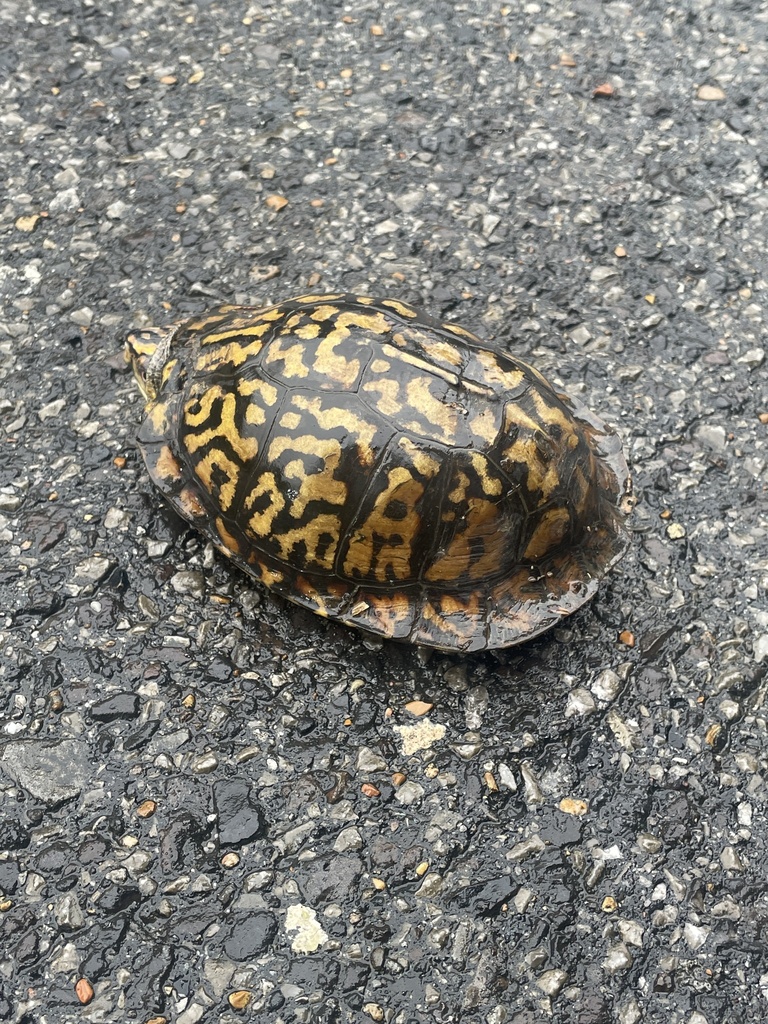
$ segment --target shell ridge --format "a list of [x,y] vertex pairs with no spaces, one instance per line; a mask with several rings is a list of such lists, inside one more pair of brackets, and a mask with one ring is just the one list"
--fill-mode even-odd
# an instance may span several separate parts
[[352,540],[352,535],[358,524],[370,492],[388,455],[398,436],[397,432],[393,432],[382,447],[378,457],[373,464],[368,482],[357,504],[355,511],[347,520],[346,527],[340,540],[334,565],[334,571],[340,578],[362,586],[361,581],[350,577],[346,574],[343,568]]

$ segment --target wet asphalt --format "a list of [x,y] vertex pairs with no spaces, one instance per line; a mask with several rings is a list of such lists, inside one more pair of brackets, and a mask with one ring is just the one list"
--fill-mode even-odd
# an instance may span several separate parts
[[[301,3],[0,2],[0,300],[0,1020],[16,1024],[383,1021],[395,1024],[762,1024],[768,1017],[768,868],[766,699],[768,656],[768,379],[765,318],[768,146],[767,5],[741,2],[625,3]],[[466,660],[367,639],[270,596],[213,552],[153,491],[134,444],[142,405],[121,353],[126,331],[187,316],[224,301],[259,305],[299,293],[341,290],[398,297],[465,326],[536,365],[621,432],[639,496],[630,551],[587,607],[529,645]]]

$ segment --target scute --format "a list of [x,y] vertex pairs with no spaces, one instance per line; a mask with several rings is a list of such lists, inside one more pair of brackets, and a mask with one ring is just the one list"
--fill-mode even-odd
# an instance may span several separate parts
[[[548,628],[592,597],[600,577],[620,558],[627,545],[626,515],[630,505],[630,477],[617,435],[579,402],[555,391],[537,371],[509,355],[496,354],[465,329],[437,321],[398,301],[329,294],[303,297],[265,308],[224,306],[176,326],[159,394],[149,400],[138,440],[153,481],[175,507],[241,568],[281,595],[322,615],[381,636],[463,653],[518,644]],[[137,374],[146,361],[147,333],[133,355]]]

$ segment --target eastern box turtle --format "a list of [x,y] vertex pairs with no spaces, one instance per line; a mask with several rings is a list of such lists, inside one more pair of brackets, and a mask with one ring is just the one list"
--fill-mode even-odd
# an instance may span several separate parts
[[148,404],[138,440],[151,478],[171,505],[241,568],[284,597],[315,612],[380,636],[463,653],[520,644],[552,626],[592,597],[600,577],[621,557],[629,541],[625,521],[631,503],[629,475],[618,436],[579,402],[555,390],[534,368],[511,356],[492,351],[468,330],[434,319],[397,300],[334,294],[307,295],[263,308],[224,305],[165,330],[151,329],[131,334],[125,348]]

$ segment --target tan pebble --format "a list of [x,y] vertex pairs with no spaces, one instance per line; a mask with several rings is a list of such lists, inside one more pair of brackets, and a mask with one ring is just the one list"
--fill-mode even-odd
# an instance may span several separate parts
[[418,700],[409,701],[405,706],[406,710],[418,717],[428,713],[434,706],[433,704]]
[[417,867],[415,872],[418,877],[423,877],[429,869],[429,862],[423,860]]
[[188,79],[188,84],[197,84],[204,79],[205,72],[201,69],[197,69]]
[[363,1005],[363,1012],[376,1022],[384,1020],[384,1008],[378,1004],[370,1002]]
[[374,877],[372,880],[373,887],[378,891],[382,891],[386,889],[386,882],[382,879]]
[[288,205],[288,199],[278,194],[270,194],[265,201],[265,205],[270,209],[276,212],[281,210]]
[[75,985],[75,992],[81,1004],[86,1005],[91,1002],[94,996],[94,990],[89,981],[85,978],[80,978]]
[[725,100],[726,96],[723,90],[715,86],[704,85],[699,87],[697,91],[697,97],[699,100],[711,102]]
[[622,258],[626,257],[628,255],[627,251],[624,247],[619,245],[614,249],[614,253],[617,257]]
[[768,412],[763,412],[758,415],[758,418],[761,423],[768,426]]
[[308,286],[313,287],[320,283],[322,277],[321,273],[314,272],[309,275],[308,280]]
[[27,233],[32,232],[40,219],[40,215],[34,214],[36,215],[24,216],[18,218],[15,223],[17,230]]
[[147,799],[140,804],[136,812],[139,817],[144,818],[149,818],[154,814],[157,808],[157,803],[151,799]]
[[168,1024],[168,1018],[164,1016],[160,1015],[151,1018],[146,1021],[146,1024]]
[[350,79],[353,74],[352,68],[346,68],[341,70],[340,75],[341,79]]
[[0,912],[4,913],[11,909],[13,902],[9,898],[4,900],[0,901]]
[[607,98],[613,96],[614,92],[613,86],[609,83],[602,83],[593,90],[593,96],[597,98]]
[[165,75],[167,76],[162,76],[159,80],[161,84],[168,85],[173,85],[177,83],[177,77],[170,75]]
[[667,527],[666,532],[669,537],[674,540],[683,539],[686,535],[685,527],[679,523],[670,523]]
[[240,862],[240,858],[238,854],[234,852],[228,852],[222,856],[220,862],[223,867],[231,869],[237,866]]
[[608,896],[603,899],[601,906],[601,909],[606,913],[612,913],[617,909],[618,905],[616,900],[612,896]]
[[568,67],[576,67],[576,61],[572,55],[564,52],[560,54],[559,62],[561,66]]
[[228,1002],[235,1010],[241,1010],[248,1006],[252,997],[252,993],[247,990],[238,990],[228,995]]
[[588,809],[588,804],[584,799],[563,798],[558,805],[560,810],[568,814],[576,816],[581,816],[587,813]]
[[493,792],[498,792],[499,790],[498,785],[495,778],[491,772],[486,772],[484,775],[484,779],[485,783],[489,790]]
[[391,777],[392,784],[398,787],[406,781],[407,777],[404,773],[400,772],[395,772]]
[[193,709],[196,704],[196,698],[194,694],[188,693],[182,700],[182,705],[188,709]]
[[431,762],[425,767],[424,773],[427,778],[432,779],[436,778],[439,774],[439,769],[437,765]]
[[708,745],[713,746],[716,742],[721,732],[722,727],[718,722],[709,727],[705,735],[705,739]]
[[644,296],[645,301],[652,305],[656,303],[656,297],[653,293],[649,293]]
[[624,630],[620,632],[618,639],[620,643],[633,648],[635,645],[635,636],[630,630]]
[[367,797],[372,799],[381,796],[380,791],[377,787],[370,783],[364,783],[361,787],[362,793]]
[[376,24],[371,26],[370,31],[371,35],[374,36],[379,37],[384,35],[384,28],[380,25]]

